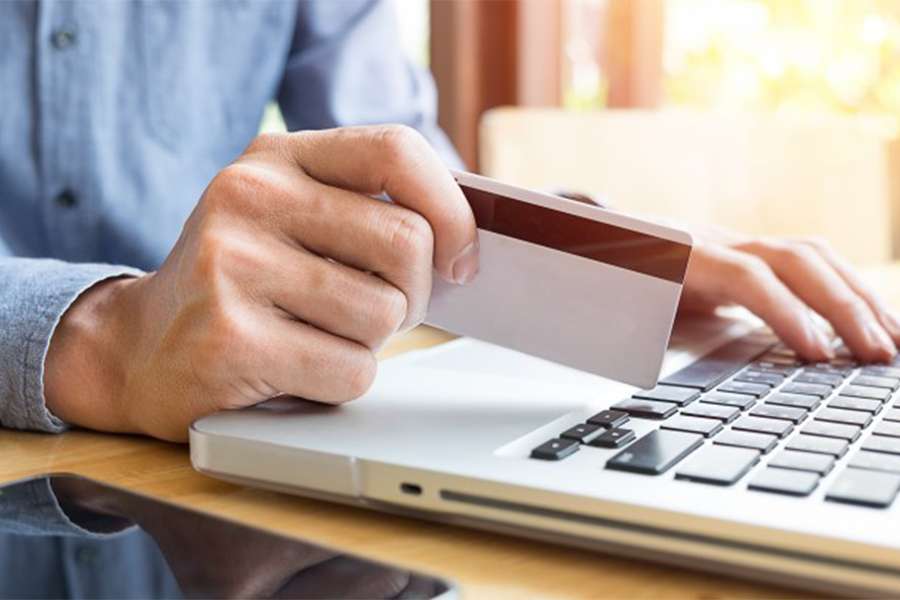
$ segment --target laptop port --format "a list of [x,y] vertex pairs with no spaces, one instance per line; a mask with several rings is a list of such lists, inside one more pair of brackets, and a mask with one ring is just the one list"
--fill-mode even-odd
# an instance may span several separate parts
[[420,485],[411,483],[407,483],[403,482],[400,486],[401,491],[406,494],[418,496],[422,494],[422,489]]

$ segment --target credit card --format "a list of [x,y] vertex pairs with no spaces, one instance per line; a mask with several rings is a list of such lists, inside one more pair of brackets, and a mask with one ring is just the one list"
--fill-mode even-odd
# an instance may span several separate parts
[[479,231],[481,269],[474,281],[462,287],[435,278],[426,323],[457,334],[469,336],[632,385],[650,389],[657,382],[674,321],[692,247],[692,238],[687,232],[598,207],[510,185],[470,173],[454,172],[454,176],[472,208]]

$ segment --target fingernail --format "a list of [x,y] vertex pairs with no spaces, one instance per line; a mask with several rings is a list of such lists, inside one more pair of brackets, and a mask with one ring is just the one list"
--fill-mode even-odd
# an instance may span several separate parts
[[466,284],[473,280],[477,274],[479,269],[479,245],[477,239],[475,241],[466,246],[454,261],[452,269],[453,281],[460,285]]
[[892,356],[896,353],[897,349],[893,342],[883,328],[873,319],[867,320],[865,325],[867,332],[867,336],[872,343],[878,346]]

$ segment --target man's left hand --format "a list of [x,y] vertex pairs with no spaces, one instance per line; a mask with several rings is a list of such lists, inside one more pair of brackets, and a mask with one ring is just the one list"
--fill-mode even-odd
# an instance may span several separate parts
[[694,236],[696,243],[688,269],[681,305],[681,311],[708,311],[718,306],[736,304],[743,305],[766,322],[780,338],[802,358],[812,361],[823,361],[833,356],[828,333],[812,316],[812,311],[824,317],[854,355],[864,362],[884,362],[895,356],[900,338],[900,320],[862,279],[852,266],[825,242],[817,239],[750,238],[717,231]]

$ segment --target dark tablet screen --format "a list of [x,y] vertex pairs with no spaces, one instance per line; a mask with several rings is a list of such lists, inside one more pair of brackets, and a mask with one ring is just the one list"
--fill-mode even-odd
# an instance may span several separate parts
[[222,598],[241,597],[264,598],[431,598],[452,594],[448,585],[438,579],[375,562],[183,508],[75,476],[48,476],[10,484],[0,488],[0,598]]

